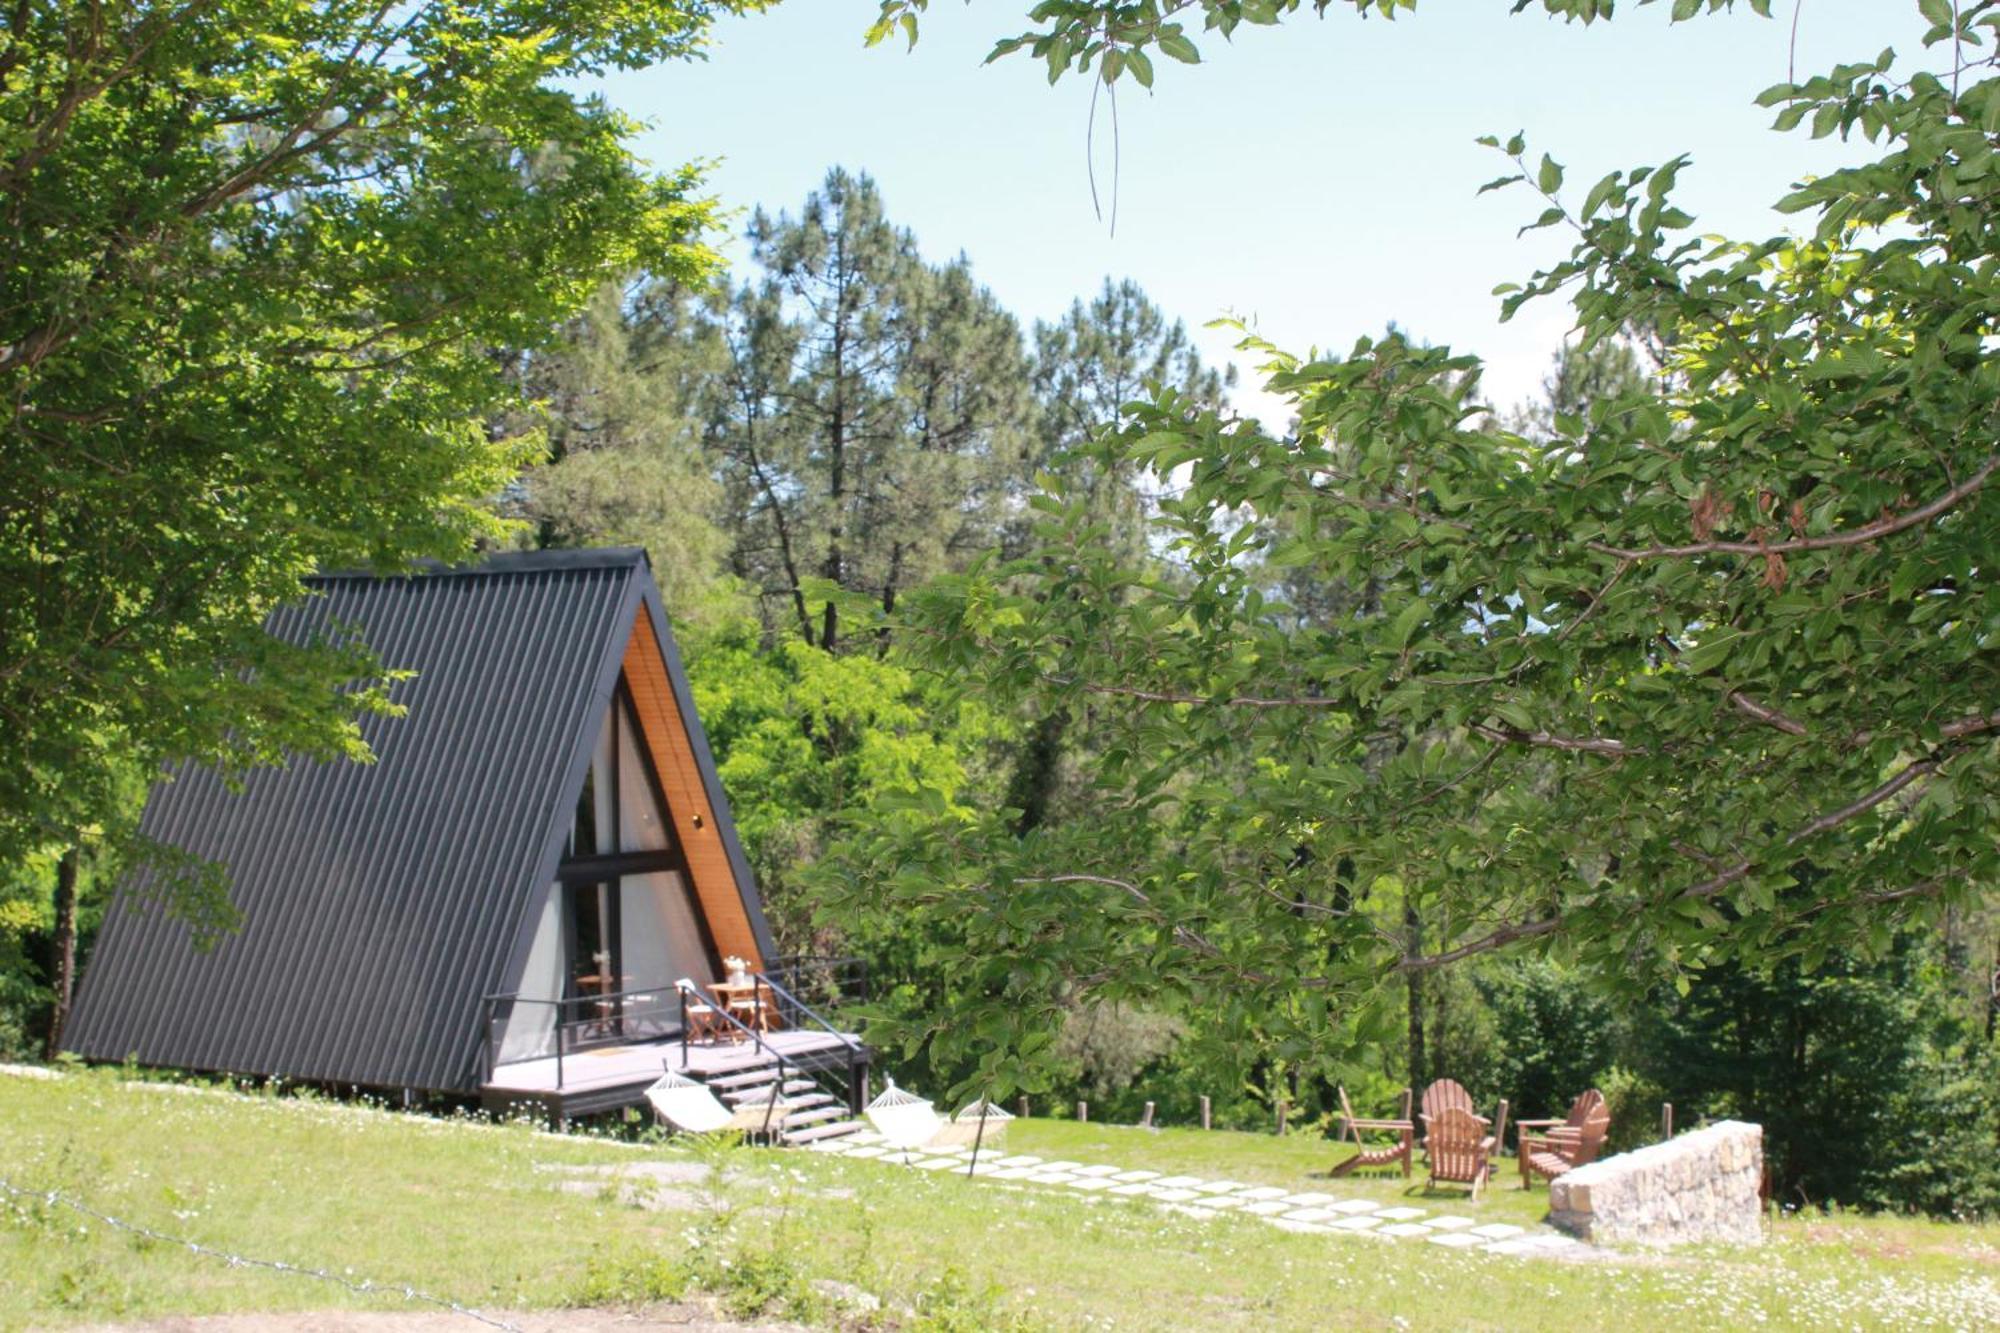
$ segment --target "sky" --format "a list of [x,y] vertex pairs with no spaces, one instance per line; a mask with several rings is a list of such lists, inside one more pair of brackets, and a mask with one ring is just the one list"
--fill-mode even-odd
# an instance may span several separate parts
[[[751,207],[794,211],[834,164],[875,176],[891,219],[913,231],[929,259],[968,255],[975,274],[1023,323],[1054,318],[1109,278],[1134,278],[1169,315],[1185,320],[1207,360],[1239,364],[1238,407],[1282,427],[1285,409],[1258,387],[1254,357],[1232,351],[1238,333],[1201,326],[1231,315],[1287,350],[1341,352],[1393,322],[1415,337],[1483,356],[1487,397],[1503,408],[1533,397],[1572,320],[1559,302],[1536,301],[1504,325],[1492,289],[1561,259],[1566,245],[1556,230],[1515,235],[1542,203],[1524,190],[1475,193],[1510,166],[1476,137],[1525,131],[1531,148],[1564,162],[1576,199],[1602,173],[1692,154],[1678,197],[1701,231],[1761,240],[1789,225],[1769,207],[1795,181],[1863,158],[1868,145],[1775,134],[1753,97],[1796,65],[1800,78],[1889,47],[1921,59],[1916,0],[1777,0],[1771,21],[1736,12],[1670,26],[1664,5],[1622,9],[1614,22],[1566,26],[1536,12],[1509,17],[1510,0],[1430,0],[1392,23],[1341,12],[1199,39],[1204,63],[1190,68],[1157,56],[1154,91],[1119,80],[1116,172],[1106,103],[1090,136],[1091,81],[1073,75],[1054,87],[1025,53],[981,66],[995,39],[1022,31],[1030,0],[934,0],[916,48],[862,46],[876,0],[790,0],[765,14],[720,22],[708,60],[607,76],[599,85],[612,104],[647,123],[636,149],[659,168],[711,158],[710,190],[742,214],[723,252],[740,273],[749,266],[739,227]],[[1099,199],[1117,199],[1116,233],[1092,205],[1088,150],[1094,146]]]

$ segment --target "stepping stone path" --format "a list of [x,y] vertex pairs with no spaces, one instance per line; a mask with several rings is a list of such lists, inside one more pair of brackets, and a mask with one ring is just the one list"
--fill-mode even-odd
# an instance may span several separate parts
[[909,1150],[888,1147],[872,1132],[814,1144],[815,1151],[937,1172],[953,1170],[1015,1190],[1033,1186],[1062,1186],[1077,1193],[1082,1203],[1099,1204],[1105,1198],[1149,1201],[1186,1217],[1207,1220],[1227,1214],[1254,1218],[1287,1231],[1373,1239],[1393,1244],[1420,1240],[1449,1248],[1516,1257],[1586,1261],[1604,1258],[1604,1252],[1546,1227],[1532,1229],[1453,1214],[1430,1215],[1423,1207],[1385,1206],[1369,1199],[1218,1180],[1062,1160],[1050,1162],[1031,1155],[973,1157],[969,1149]]

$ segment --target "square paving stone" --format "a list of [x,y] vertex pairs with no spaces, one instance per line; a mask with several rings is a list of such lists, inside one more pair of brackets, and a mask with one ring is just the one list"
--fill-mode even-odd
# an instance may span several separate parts
[[1442,1215],[1426,1219],[1424,1225],[1439,1231],[1458,1231],[1475,1225],[1475,1219],[1452,1215]]
[[1145,1182],[1131,1182],[1123,1184],[1115,1185],[1108,1191],[1114,1195],[1131,1196],[1150,1194],[1155,1187]]
[[1119,1173],[1113,1178],[1122,1183],[1132,1183],[1155,1180],[1159,1178],[1161,1173],[1142,1170],[1133,1170]]
[[1103,1190],[1111,1188],[1112,1182],[1101,1177],[1078,1177],[1065,1182],[1069,1187],[1080,1191],[1089,1192]]
[[1242,1197],[1259,1201],[1266,1201],[1283,1198],[1288,1192],[1276,1187],[1265,1186],[1242,1190]]
[[1077,1168],[1075,1173],[1080,1176],[1091,1177],[1111,1177],[1119,1174],[1120,1169],[1115,1166],[1098,1164]]
[[1183,1175],[1162,1177],[1153,1183],[1164,1188],[1186,1188],[1196,1186],[1202,1183],[1201,1178]]
[[1220,1196],[1202,1196],[1198,1195],[1195,1202],[1201,1210],[1208,1212],[1216,1212],[1243,1207],[1248,1201],[1238,1197]]
[[1493,1223],[1472,1228],[1470,1234],[1484,1237],[1490,1240],[1502,1240],[1523,1235],[1523,1228],[1503,1223]]
[[1378,1210],[1376,1215],[1385,1219],[1400,1222],[1409,1222],[1425,1216],[1426,1210],[1413,1207],[1402,1206]]
[[1374,1234],[1403,1238],[1415,1236],[1426,1236],[1434,1234],[1426,1227],[1409,1222],[1396,1222],[1379,1228]]
[[1442,1233],[1428,1236],[1428,1242],[1455,1248],[1473,1248],[1482,1246],[1487,1243],[1484,1238],[1462,1231]]
[[869,1145],[864,1145],[850,1150],[848,1155],[859,1158],[874,1158],[884,1155],[885,1150],[877,1146]]
[[1049,1172],[1036,1169],[1027,1179],[1038,1184],[1068,1184],[1077,1178],[1065,1172]]
[[1315,1192],[1297,1193],[1286,1196],[1286,1200],[1301,1208],[1321,1206],[1335,1202],[1337,1196]]
[[1155,1188],[1150,1195],[1153,1199],[1164,1202],[1183,1202],[1200,1197],[1194,1191],[1183,1189],[1167,1189]]
[[1380,1225],[1380,1219],[1372,1216],[1356,1215],[1348,1215],[1331,1224],[1335,1227],[1347,1230],[1361,1230],[1370,1229]]
[[917,1168],[927,1170],[938,1170],[958,1168],[963,1167],[963,1163],[955,1159],[949,1158],[932,1158],[917,1161],[913,1163]]
[[1315,1223],[1297,1221],[1284,1217],[1275,1217],[1270,1220],[1277,1227],[1290,1231],[1306,1233],[1323,1233],[1328,1229]]
[[1244,1183],[1224,1180],[1222,1181],[1206,1181],[1191,1187],[1204,1194],[1224,1194],[1246,1189]]
[[998,1164],[1004,1167],[1023,1167],[1038,1166],[1043,1163],[1043,1158],[1027,1155],[1017,1155],[1001,1158]]
[[1038,1172],[1034,1167],[1019,1167],[1007,1168],[997,1168],[992,1174],[996,1180],[1013,1180],[1030,1179]]
[[1081,1170],[1085,1164],[1072,1161],[1063,1160],[1042,1163],[1042,1167],[1046,1171],[1077,1172]]
[[1517,1256],[1533,1255],[1541,1252],[1543,1248],[1530,1241],[1523,1239],[1512,1239],[1494,1242],[1487,1247],[1487,1253]]
[[1322,1223],[1341,1216],[1324,1208],[1312,1207],[1303,1207],[1283,1215],[1289,1220]]
[[1243,1206],[1244,1212],[1260,1216],[1269,1216],[1280,1215],[1290,1210],[1290,1205],[1278,1201],[1266,1199],[1248,1203]]
[[1337,1201],[1329,1205],[1333,1210],[1345,1214],[1353,1215],[1374,1213],[1379,1205],[1369,1200],[1351,1198]]

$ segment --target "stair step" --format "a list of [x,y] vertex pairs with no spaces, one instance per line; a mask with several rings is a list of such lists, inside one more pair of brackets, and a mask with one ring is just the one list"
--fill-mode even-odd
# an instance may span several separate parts
[[[750,1100],[764,1101],[769,1099],[773,1083],[768,1082],[723,1092],[720,1097],[726,1104],[739,1105]],[[820,1094],[817,1085],[810,1080],[794,1079],[785,1082],[782,1086],[783,1093],[788,1099],[797,1094]]]
[[722,1091],[749,1087],[775,1082],[779,1075],[779,1069],[775,1063],[769,1063],[746,1071],[704,1080],[711,1090]]
[[819,1123],[795,1130],[788,1127],[781,1135],[784,1142],[791,1144],[806,1144],[854,1134],[866,1128],[865,1123],[859,1120],[847,1119]]
[[850,1113],[844,1105],[829,1104],[804,1110],[788,1112],[784,1118],[785,1130],[788,1135],[794,1126],[808,1126],[848,1117]]

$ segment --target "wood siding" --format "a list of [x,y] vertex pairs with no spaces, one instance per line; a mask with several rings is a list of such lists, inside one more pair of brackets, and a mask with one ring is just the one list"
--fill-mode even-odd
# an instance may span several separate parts
[[663,790],[675,838],[684,853],[695,894],[720,955],[745,958],[755,970],[764,966],[741,887],[737,884],[714,810],[710,805],[686,725],[674,695],[647,606],[640,603],[624,657],[623,670],[635,704],[641,730]]

